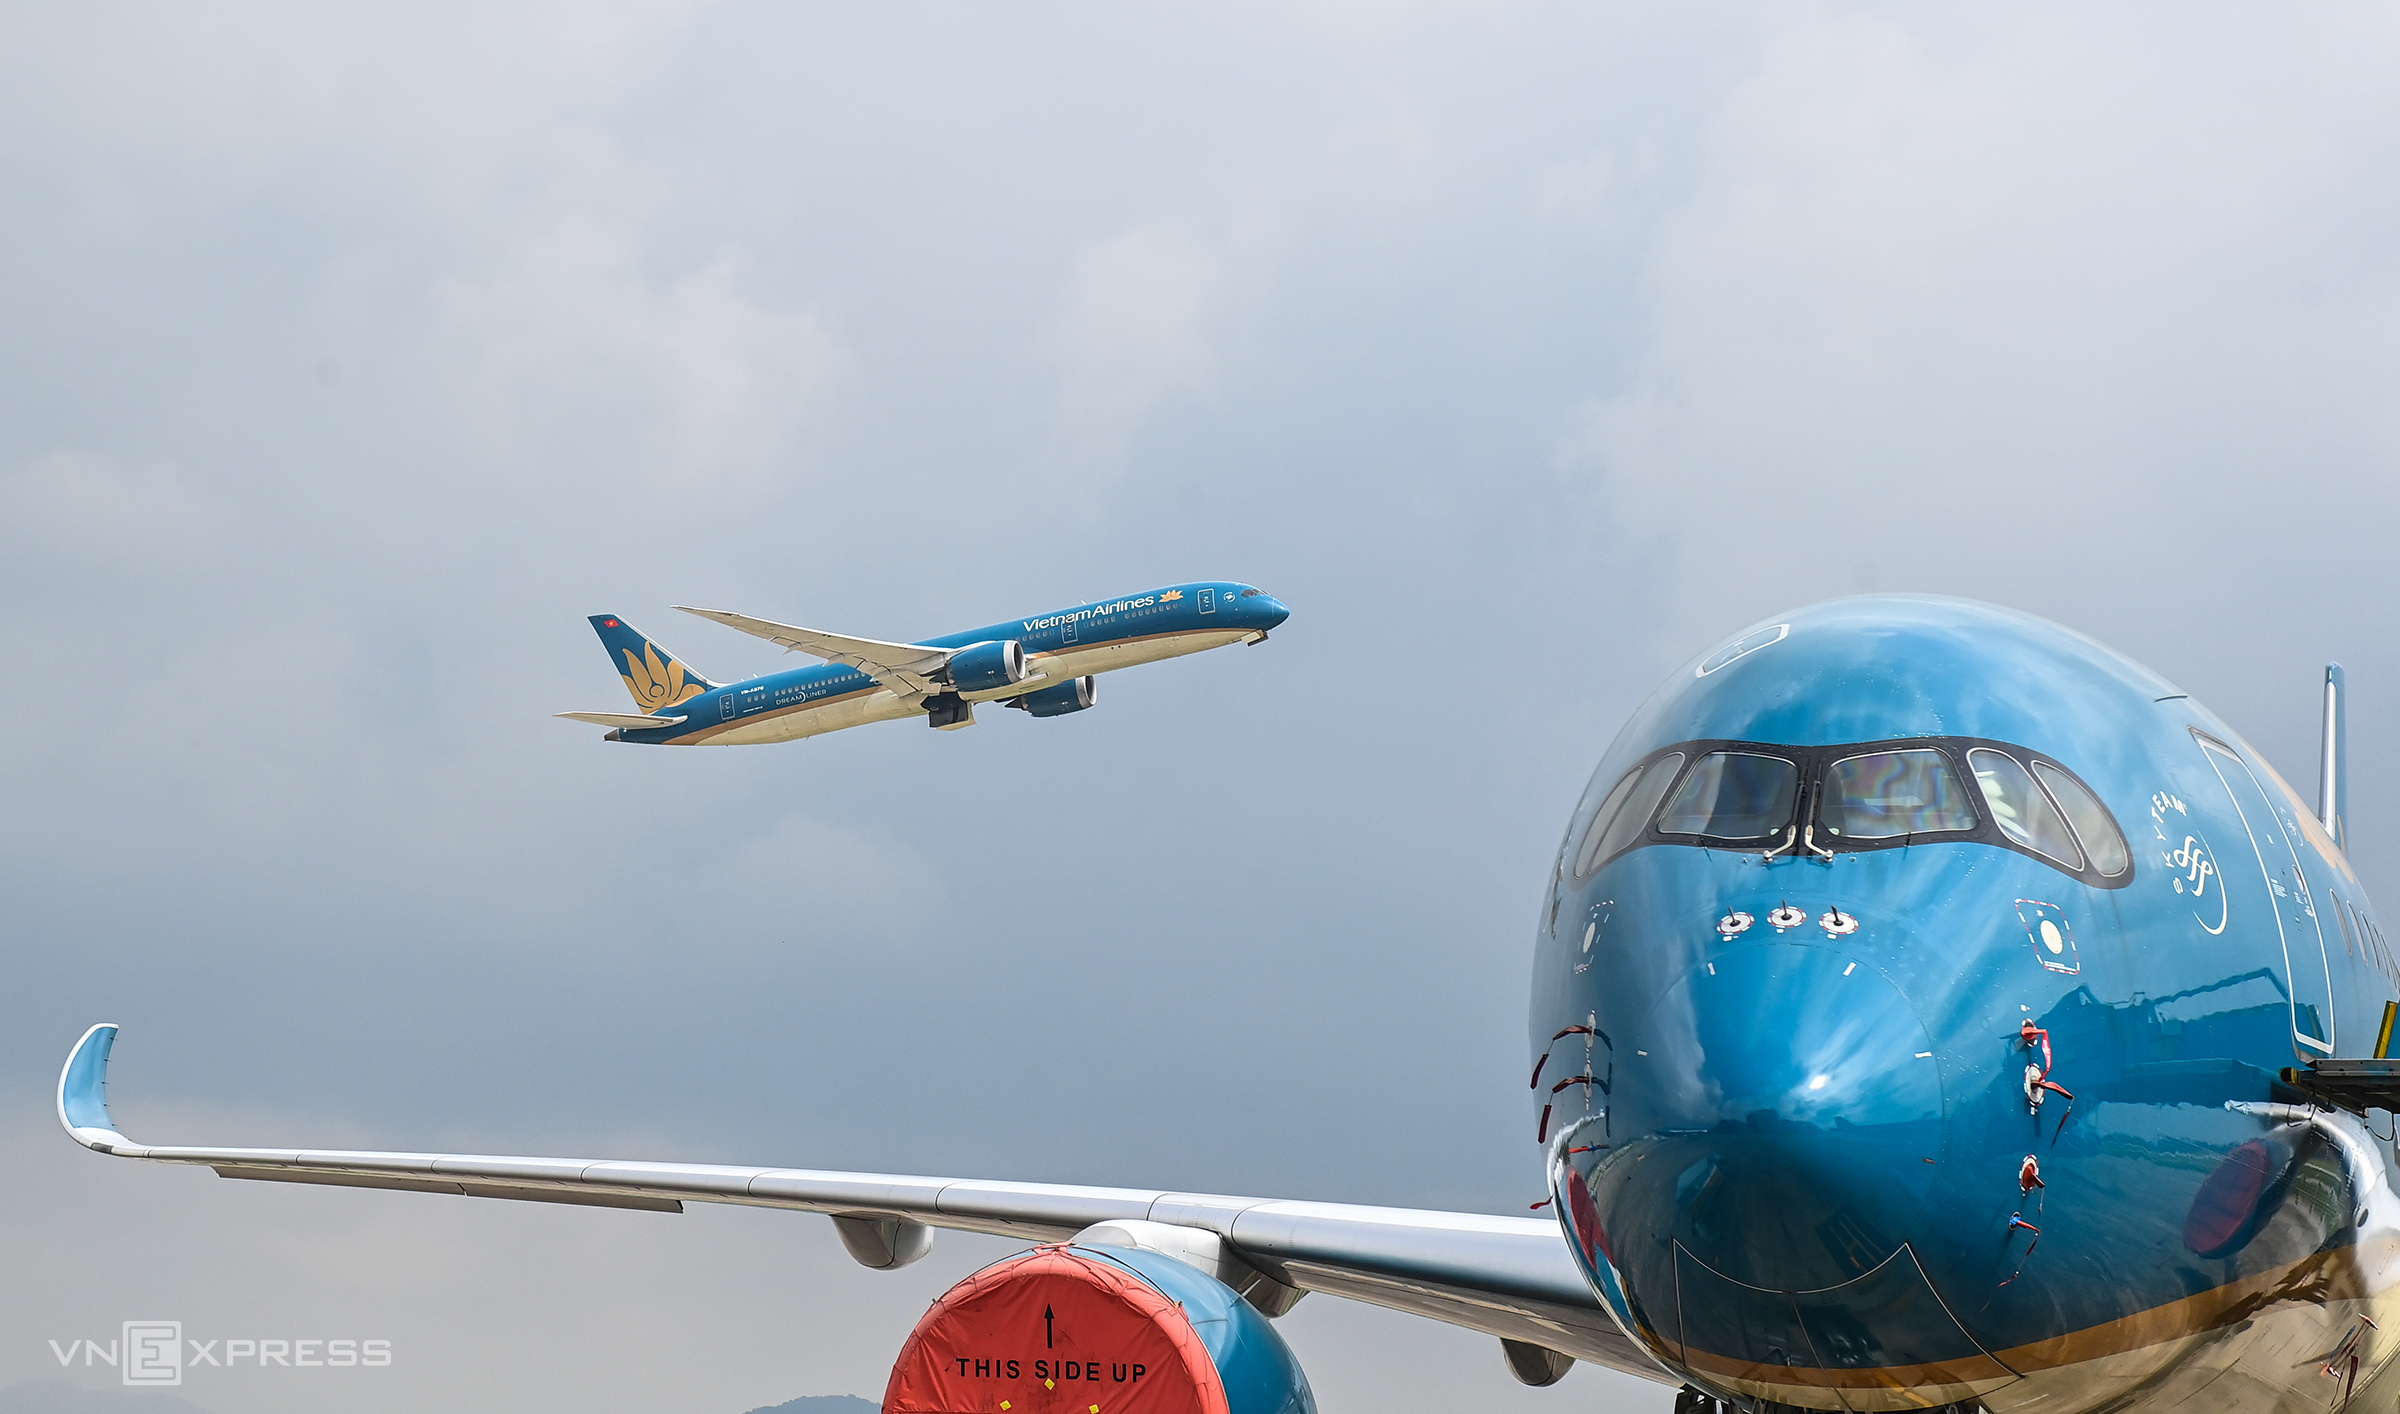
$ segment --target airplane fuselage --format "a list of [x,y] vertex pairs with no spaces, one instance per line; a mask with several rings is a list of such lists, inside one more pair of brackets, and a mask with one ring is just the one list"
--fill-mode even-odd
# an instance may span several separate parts
[[1568,827],[1536,940],[1530,1133],[1546,1146],[1560,1219],[1581,1262],[1626,1331],[1672,1373],[1711,1393],[1810,1408],[1903,1409],[1979,1400],[1996,1414],[2171,1405],[2205,1388],[2218,1409],[2323,1408],[2376,1374],[2400,1338],[2391,1143],[2351,1116],[2312,1108],[2278,1074],[2322,1057],[2369,1055],[2396,970],[2356,875],[2310,809],[2225,723],[2148,670],[2059,627],[1983,604],[1891,596],[1832,602],[1755,629],[1678,671],[1611,746]]
[[[1261,638],[1288,614],[1280,602],[1249,585],[1232,582],[1200,582],[1166,587],[915,642],[926,647],[947,648],[1014,640],[1023,647],[1029,677],[1016,685],[960,694],[970,703],[1009,699],[1085,677]],[[678,725],[611,733],[615,739],[644,744],[728,745],[782,742],[869,723],[922,717],[922,701],[896,693],[859,668],[825,663],[715,687],[672,708],[686,719]]]

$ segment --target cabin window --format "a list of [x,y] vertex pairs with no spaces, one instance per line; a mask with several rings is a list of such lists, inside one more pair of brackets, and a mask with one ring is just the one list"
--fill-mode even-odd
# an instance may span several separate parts
[[2346,930],[2354,930],[2358,941],[2357,945],[2359,952],[2364,959],[2389,977],[2393,971],[2393,960],[2384,945],[2382,937],[2365,916],[2338,893],[2336,899],[2338,910],[2344,919]]
[[2113,877],[2123,872],[2131,863],[2130,851],[2112,816],[2090,791],[2063,770],[2046,762],[2035,761],[2031,768],[2068,819],[2094,870],[2104,877]]
[[1968,751],[1968,763],[2001,831],[2018,844],[2060,863],[2073,872],[2082,870],[2082,855],[2064,818],[2013,756],[1987,748]]
[[2332,896],[2335,904],[2334,910],[2343,938],[2346,952],[2353,958],[2363,956],[2346,902],[2337,894]]
[[1674,780],[1685,759],[1681,753],[1669,753],[1628,774],[1612,790],[1595,815],[1576,858],[1575,877],[1580,880],[1595,871],[1599,865],[1636,839],[1644,823]]
[[1702,836],[1731,840],[1763,840],[1791,822],[1799,777],[1798,766],[1788,759],[1758,753],[1721,751],[1702,756],[1656,824],[1661,834]]
[[1838,760],[1827,769],[1817,821],[1827,835],[1837,838],[1880,839],[1974,829],[1978,821],[1966,792],[1944,754],[1931,748],[1874,752]]

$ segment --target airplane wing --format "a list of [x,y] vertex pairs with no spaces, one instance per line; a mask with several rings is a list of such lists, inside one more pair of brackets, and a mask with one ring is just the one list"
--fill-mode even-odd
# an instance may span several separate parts
[[911,1224],[1060,1243],[1113,1223],[1165,1224],[1213,1242],[1236,1261],[1217,1275],[1276,1313],[1307,1291],[1324,1292],[1425,1316],[1656,1380],[1663,1374],[1616,1325],[1576,1267],[1559,1223],[1545,1219],[1141,1190],[794,1169],[554,1158],[142,1145],[124,1138],[109,1115],[103,1086],[117,1026],[101,1023],[81,1037],[62,1070],[58,1095],[59,1120],[78,1144],[119,1157],[208,1167],[227,1177],[678,1212],[685,1202],[704,1201],[828,1214],[862,1263],[901,1266],[924,1249],[900,1257],[899,1229]]
[[731,612],[677,605],[678,609],[827,661],[857,668],[901,697],[911,701],[940,692],[944,689],[928,676],[948,664],[952,650],[858,638],[758,619]]
[[654,716],[620,713],[571,711],[558,713],[553,716],[611,728],[644,730],[677,725],[689,720],[687,716]]

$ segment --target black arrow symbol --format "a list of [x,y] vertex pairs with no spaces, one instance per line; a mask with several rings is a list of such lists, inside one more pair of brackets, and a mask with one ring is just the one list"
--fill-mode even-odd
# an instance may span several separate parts
[[1046,1304],[1044,1313],[1046,1348],[1054,1348],[1054,1333],[1052,1327],[1054,1313],[1051,1307]]

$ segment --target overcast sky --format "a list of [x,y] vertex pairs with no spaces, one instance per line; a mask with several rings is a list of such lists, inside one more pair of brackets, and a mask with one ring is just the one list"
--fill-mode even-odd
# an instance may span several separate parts
[[[2381,5],[1207,7],[575,4],[0,8],[0,597],[19,705],[1,744],[0,1384],[61,1375],[48,1345],[169,1318],[196,1335],[387,1337],[387,1371],[196,1373],[181,1393],[213,1414],[463,1409],[731,1413],[809,1393],[874,1395],[923,1303],[1014,1244],[951,1235],[898,1275],[849,1264],[821,1218],[717,1208],[677,1217],[247,1184],[84,1154],[55,1130],[56,1067],[86,1024],[117,1020],[116,1116],[136,1138],[666,1158],[1086,1182],[1517,1212],[1542,1192],[1522,1074],[1531,921],[1563,818],[1618,724],[1676,662],[1777,609],[1867,589],[1962,593],[2050,616],[2132,653],[2212,704],[2308,789],[2318,669],[2340,657],[2357,687],[2355,853],[2371,888],[2400,866],[2395,520],[2400,453],[2400,23]],[[1255,581],[1293,606],[1272,642],[1109,677],[1091,714],[939,734],[897,723],[786,746],[670,751],[611,745],[552,711],[630,709],[583,615],[621,613],[719,680],[786,666],[770,646],[668,610],[690,602],[876,637],[913,638],[1198,576]],[[1668,1390],[1585,1367],[1547,1392],[1511,1384],[1490,1339],[1316,1296],[1282,1322],[1329,1412],[1667,1408]]]

